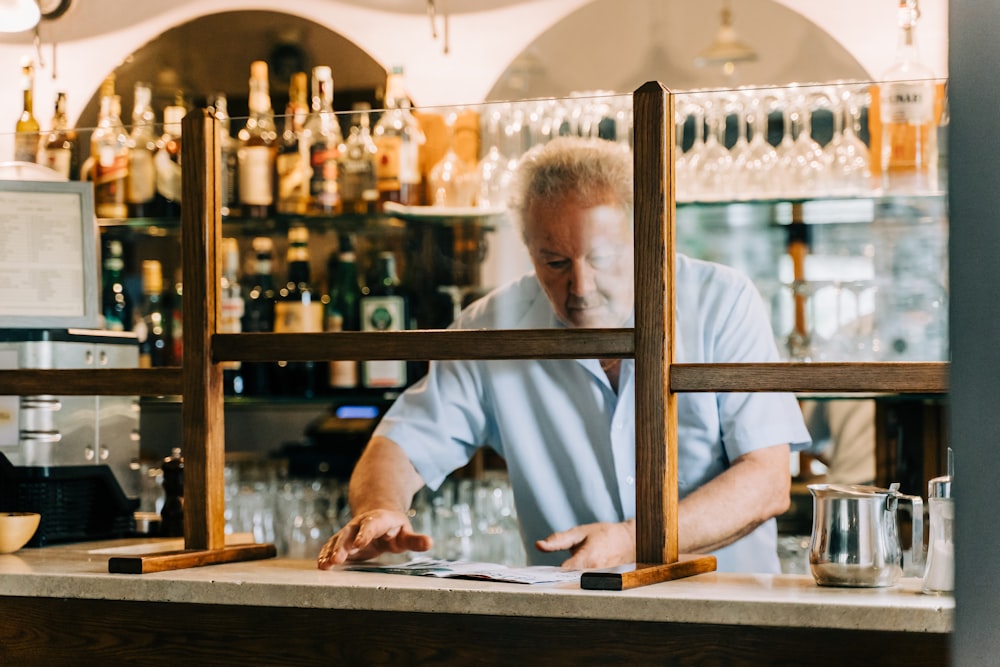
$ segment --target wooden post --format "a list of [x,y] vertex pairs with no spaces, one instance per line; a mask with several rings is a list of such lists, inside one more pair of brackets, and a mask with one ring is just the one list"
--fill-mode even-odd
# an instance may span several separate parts
[[221,238],[219,121],[206,109],[187,114],[183,122],[182,163],[183,192],[181,229],[183,278],[184,357],[182,370],[185,542],[185,550],[109,559],[109,571],[137,574],[220,563],[274,557],[277,549],[270,544],[225,545],[224,521],[224,405],[222,367],[211,357],[211,345],[219,317],[219,287],[221,278],[218,255]]
[[712,556],[680,557],[678,543],[677,397],[670,389],[670,368],[674,361],[675,295],[674,286],[675,234],[675,174],[674,97],[661,83],[648,82],[633,94],[635,299],[636,503],[636,564],[582,574],[580,587],[590,589],[620,590],[715,570],[717,560]]

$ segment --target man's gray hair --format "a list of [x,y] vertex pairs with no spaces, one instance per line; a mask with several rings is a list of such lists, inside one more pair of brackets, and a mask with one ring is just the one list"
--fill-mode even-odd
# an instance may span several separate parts
[[536,201],[551,200],[570,194],[584,206],[610,202],[622,205],[631,220],[633,209],[633,165],[631,153],[621,145],[607,140],[576,137],[558,137],[545,144],[535,146],[523,155],[517,168],[509,205],[522,230],[529,210]]

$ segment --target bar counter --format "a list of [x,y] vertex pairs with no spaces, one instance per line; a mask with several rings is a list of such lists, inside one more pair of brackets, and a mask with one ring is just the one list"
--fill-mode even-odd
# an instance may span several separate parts
[[860,660],[865,664],[947,665],[954,599],[920,594],[920,579],[903,579],[899,585],[883,589],[821,588],[809,576],[712,573],[620,592],[582,590],[574,583],[530,585],[316,569],[313,561],[280,558],[139,575],[108,574],[107,561],[112,556],[182,548],[180,540],[123,540],[22,550],[0,558],[0,664],[316,664],[339,665],[574,664],[825,665]]

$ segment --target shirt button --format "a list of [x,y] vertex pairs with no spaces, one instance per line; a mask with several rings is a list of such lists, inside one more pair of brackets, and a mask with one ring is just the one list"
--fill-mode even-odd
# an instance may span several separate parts
[[635,481],[634,477],[628,475],[625,479],[626,484],[631,486],[632,485],[633,485]]

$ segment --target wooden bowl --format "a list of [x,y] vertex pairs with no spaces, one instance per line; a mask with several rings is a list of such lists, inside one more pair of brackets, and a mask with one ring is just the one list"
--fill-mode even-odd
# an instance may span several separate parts
[[6,512],[0,511],[0,553],[5,554],[17,551],[29,541],[35,533],[39,525],[41,515],[37,513],[25,512]]

